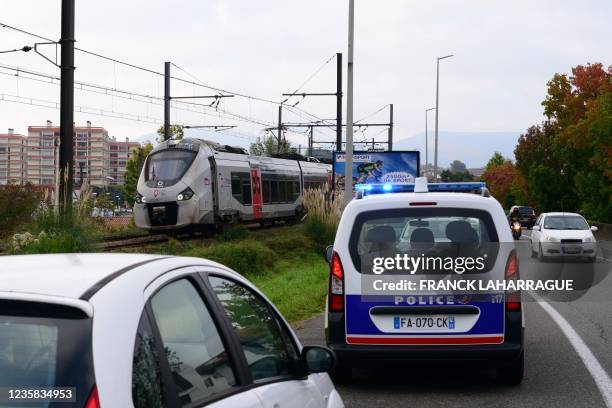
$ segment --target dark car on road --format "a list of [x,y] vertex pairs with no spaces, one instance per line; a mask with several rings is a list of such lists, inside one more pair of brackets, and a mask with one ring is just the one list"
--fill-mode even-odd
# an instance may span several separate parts
[[532,207],[526,206],[512,206],[508,214],[509,222],[513,212],[518,211],[518,216],[521,226],[531,229],[535,223],[536,217],[535,211]]

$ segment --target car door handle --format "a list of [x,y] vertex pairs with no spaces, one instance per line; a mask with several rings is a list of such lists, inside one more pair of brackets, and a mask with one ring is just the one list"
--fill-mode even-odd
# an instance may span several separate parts
[[480,311],[477,307],[469,305],[458,305],[456,306],[376,306],[370,309],[370,314],[373,315],[442,315],[448,314],[457,315],[470,315],[479,314]]

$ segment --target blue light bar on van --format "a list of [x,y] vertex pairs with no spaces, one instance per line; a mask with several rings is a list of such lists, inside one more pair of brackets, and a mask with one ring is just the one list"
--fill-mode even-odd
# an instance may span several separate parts
[[[398,184],[386,183],[375,183],[371,184],[359,184],[355,185],[355,189],[363,195],[408,192],[414,192],[415,187],[415,183],[402,183]],[[466,192],[483,193],[483,190],[486,190],[486,183],[482,182],[459,182],[455,183],[427,183],[427,188],[428,192]]]

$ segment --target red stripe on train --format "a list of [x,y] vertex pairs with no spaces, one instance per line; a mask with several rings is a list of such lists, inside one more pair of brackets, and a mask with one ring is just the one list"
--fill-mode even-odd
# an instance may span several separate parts
[[371,337],[361,337],[349,336],[346,343],[353,344],[384,345],[454,345],[477,344],[499,344],[503,343],[504,337],[500,336],[472,337],[454,337],[408,338],[384,337],[379,337],[375,338]]

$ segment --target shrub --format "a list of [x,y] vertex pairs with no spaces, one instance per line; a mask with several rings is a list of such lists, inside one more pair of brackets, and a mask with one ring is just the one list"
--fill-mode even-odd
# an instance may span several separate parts
[[18,227],[33,220],[37,210],[40,206],[43,200],[43,191],[31,185],[8,185],[4,186],[0,186],[0,234],[3,235],[18,230]]
[[343,194],[338,192],[335,196],[331,196],[318,189],[309,189],[304,192],[304,205],[307,212],[305,223],[306,231],[315,242],[320,243],[322,246],[333,243],[338,225],[340,220],[343,208]]
[[28,225],[27,232],[20,234],[15,234],[11,240],[10,251],[15,254],[60,253],[87,252],[91,249],[90,225],[86,224],[85,220],[77,215],[55,215],[51,209],[45,209],[40,211],[32,222]]
[[192,256],[206,258],[220,263],[246,276],[262,274],[266,270],[271,268],[274,264],[276,258],[274,252],[266,246],[257,241],[247,240],[236,242],[223,242],[206,247],[196,248],[191,249],[183,253],[184,256]]

